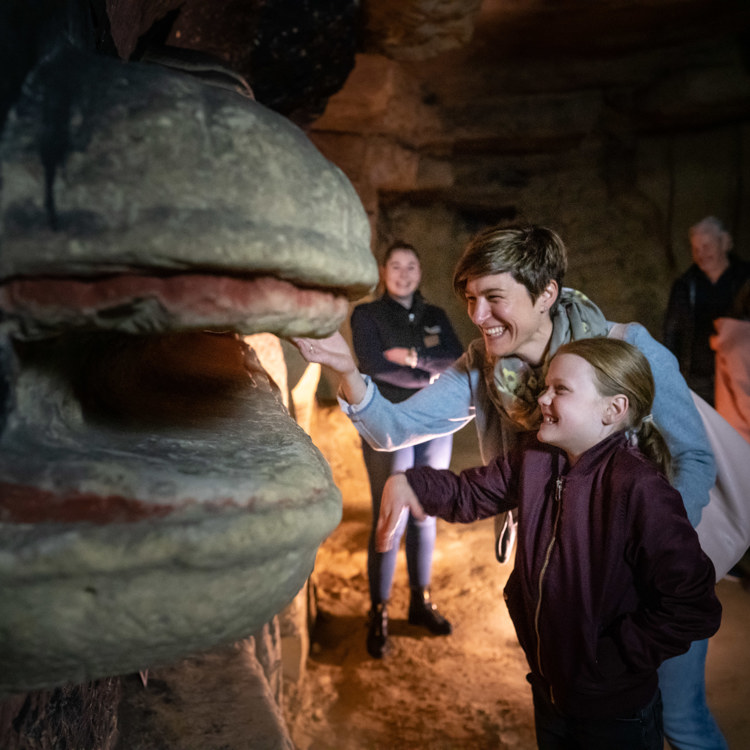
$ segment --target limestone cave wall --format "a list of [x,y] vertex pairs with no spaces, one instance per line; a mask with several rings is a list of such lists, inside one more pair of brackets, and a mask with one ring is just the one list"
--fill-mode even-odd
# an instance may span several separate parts
[[473,327],[450,291],[450,273],[467,238],[486,225],[509,219],[543,223],[559,231],[570,249],[569,284],[587,291],[611,319],[640,321],[658,337],[671,281],[691,263],[686,230],[709,213],[718,216],[733,234],[737,253],[750,258],[750,80],[747,13],[730,21],[716,6],[700,9],[696,3],[669,3],[649,16],[643,3],[600,3],[587,20],[580,15],[581,4],[566,3],[544,13],[534,4],[516,4],[515,16],[501,2],[484,1],[476,18],[473,36],[462,46],[423,58],[362,52],[341,91],[329,99],[325,113],[310,125],[309,134],[321,150],[340,165],[354,183],[370,215],[375,253],[397,237],[406,237],[429,258],[423,287],[427,296],[448,307],[465,342],[473,338]]

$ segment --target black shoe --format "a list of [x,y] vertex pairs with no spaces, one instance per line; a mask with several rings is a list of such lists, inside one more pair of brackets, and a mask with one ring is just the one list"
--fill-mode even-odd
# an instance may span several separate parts
[[446,618],[441,615],[436,606],[431,600],[429,590],[425,589],[412,589],[412,594],[409,608],[408,617],[409,624],[425,627],[431,632],[436,635],[448,635],[452,633],[452,627],[450,622]]
[[373,607],[369,613],[369,620],[367,637],[366,642],[367,652],[374,658],[382,658],[386,652],[387,648],[388,634],[388,617],[387,608],[384,602]]

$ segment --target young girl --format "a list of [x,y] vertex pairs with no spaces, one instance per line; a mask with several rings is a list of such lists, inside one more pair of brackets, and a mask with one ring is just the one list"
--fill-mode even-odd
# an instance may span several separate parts
[[640,748],[662,750],[663,738],[657,668],[664,659],[686,651],[692,641],[709,637],[720,627],[721,607],[714,593],[714,570],[687,518],[680,494],[668,483],[669,452],[650,416],[655,387],[648,362],[638,349],[620,339],[590,338],[561,345],[551,362],[539,402],[543,421],[538,433],[525,433],[516,448],[487,466],[456,474],[427,468],[413,469],[390,478],[384,491],[378,533],[380,548],[388,548],[391,531],[405,506],[417,517],[426,513],[455,522],[468,522],[518,508],[518,537],[515,566],[503,594],[529,664],[539,748],[601,750]]

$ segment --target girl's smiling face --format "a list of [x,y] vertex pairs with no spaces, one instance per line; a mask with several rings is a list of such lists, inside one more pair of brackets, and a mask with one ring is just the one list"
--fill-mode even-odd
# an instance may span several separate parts
[[620,428],[624,423],[618,415],[621,411],[623,397],[627,408],[627,400],[624,396],[606,397],[599,394],[594,368],[583,358],[573,354],[559,354],[552,359],[545,381],[547,388],[538,399],[542,413],[542,423],[537,436],[540,441],[559,447],[566,452],[572,465],[583,453]]

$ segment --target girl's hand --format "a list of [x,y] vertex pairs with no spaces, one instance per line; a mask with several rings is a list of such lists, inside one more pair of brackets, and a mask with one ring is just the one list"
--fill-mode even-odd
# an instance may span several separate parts
[[427,516],[403,473],[399,473],[389,477],[385,484],[381,500],[380,512],[376,529],[376,551],[385,552],[391,549],[393,542],[393,537],[402,515],[409,512],[418,520],[424,520]]

